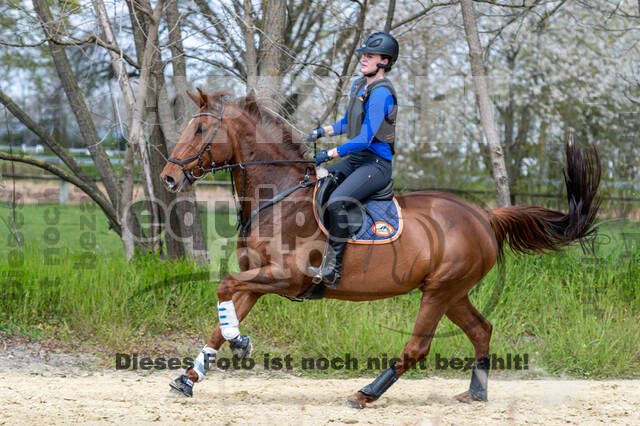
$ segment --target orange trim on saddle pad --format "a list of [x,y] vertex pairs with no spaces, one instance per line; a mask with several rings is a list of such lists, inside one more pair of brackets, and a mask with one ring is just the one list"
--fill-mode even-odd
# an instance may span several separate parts
[[[393,199],[397,209],[399,225],[397,233],[393,237],[382,240],[355,240],[349,239],[346,243],[359,244],[386,244],[395,241],[400,235],[403,229],[403,224],[402,211],[394,194]],[[378,220],[372,226],[372,232],[377,235],[381,236],[393,234],[394,229],[392,225],[385,221]],[[314,186],[313,199],[313,209],[314,217],[319,227],[325,236],[328,236],[328,231],[321,222],[317,214],[316,203],[316,193],[320,182],[316,182]]]

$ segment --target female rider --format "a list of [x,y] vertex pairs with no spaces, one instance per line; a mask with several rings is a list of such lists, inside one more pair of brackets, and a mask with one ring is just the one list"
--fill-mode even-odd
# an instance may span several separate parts
[[392,171],[392,157],[394,153],[395,123],[397,108],[397,99],[394,87],[385,76],[397,59],[399,50],[398,42],[389,33],[377,32],[370,35],[356,51],[363,54],[361,60],[361,71],[363,76],[353,83],[345,116],[339,121],[329,126],[320,127],[312,131],[307,138],[309,142],[324,136],[336,136],[346,132],[350,141],[335,148],[318,152],[315,156],[315,164],[319,165],[336,157],[348,157],[340,162],[330,165],[327,170],[336,174],[339,184],[330,197],[327,204],[330,222],[327,241],[320,267],[310,267],[314,283],[322,282],[336,289],[341,277],[342,259],[348,236],[348,228],[345,204],[347,200],[361,201],[384,187],[390,182]]

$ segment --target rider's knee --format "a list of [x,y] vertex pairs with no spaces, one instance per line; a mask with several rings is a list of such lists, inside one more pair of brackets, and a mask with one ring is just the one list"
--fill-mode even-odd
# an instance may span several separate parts
[[333,215],[340,212],[340,211],[344,210],[345,206],[345,204],[343,200],[338,199],[338,197],[334,198],[330,197],[327,203],[326,207],[330,214]]

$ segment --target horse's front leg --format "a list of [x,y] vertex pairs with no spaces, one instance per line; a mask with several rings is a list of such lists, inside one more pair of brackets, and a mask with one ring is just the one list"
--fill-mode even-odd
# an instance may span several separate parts
[[249,312],[261,296],[266,293],[286,293],[290,284],[281,280],[283,276],[279,267],[275,265],[268,265],[263,267],[241,272],[227,276],[221,282],[217,292],[219,300],[218,305],[219,322],[212,334],[207,345],[200,351],[193,364],[184,374],[171,383],[171,388],[179,394],[186,396],[192,396],[194,383],[202,381],[205,377],[210,365],[213,364],[218,350],[226,340],[230,342],[231,349],[235,356],[243,358],[249,355],[251,348],[249,336],[239,334],[239,324]]
[[[256,294],[275,293],[286,294],[293,287],[290,281],[284,281],[285,278],[292,278],[284,275],[282,268],[275,264],[271,264],[266,266],[236,273],[225,277],[220,284],[217,291],[218,297],[219,328],[222,338],[229,341],[233,355],[243,359],[250,354],[251,346],[249,336],[240,334],[239,327],[240,318],[238,316],[233,296],[241,292],[248,292]],[[218,343],[217,339],[212,343]]]

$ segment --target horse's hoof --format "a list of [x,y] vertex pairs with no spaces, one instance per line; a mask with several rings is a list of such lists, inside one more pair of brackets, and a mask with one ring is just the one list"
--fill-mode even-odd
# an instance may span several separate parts
[[168,396],[170,397],[181,398],[187,398],[189,397],[182,392],[172,387],[169,390]]
[[455,399],[460,402],[467,403],[471,403],[480,401],[481,402],[486,402],[486,400],[484,400],[477,398],[472,395],[470,391],[467,391],[462,393],[455,396],[454,399]]
[[193,396],[193,381],[190,380],[187,375],[183,374],[172,382],[170,383],[171,391],[172,393],[180,396],[191,397]]
[[243,359],[250,355],[253,347],[251,343],[250,339],[248,335],[240,335],[230,342],[230,348],[233,355],[238,358]]
[[352,401],[348,399],[345,401],[345,405],[349,407],[357,409],[361,409],[365,408],[365,406],[356,401]]
[[347,398],[345,402],[346,405],[352,408],[361,409],[365,408],[368,403],[376,401],[378,398],[364,394],[364,393],[359,391]]

